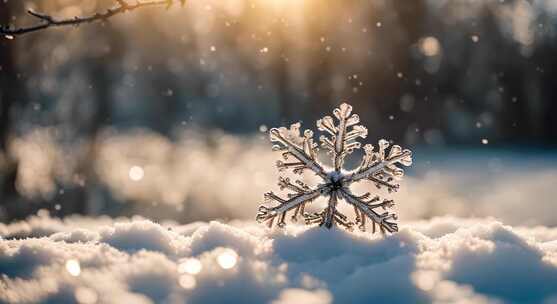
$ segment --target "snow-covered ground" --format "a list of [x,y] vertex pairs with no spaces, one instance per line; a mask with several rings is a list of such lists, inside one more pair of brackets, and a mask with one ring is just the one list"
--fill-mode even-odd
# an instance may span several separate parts
[[0,226],[0,234],[3,239],[0,243],[0,302],[8,303],[317,303],[557,303],[557,229],[541,227],[510,227],[491,219],[459,218],[446,217],[423,221],[402,223],[400,233],[384,237],[335,229],[330,231],[317,227],[309,228],[289,225],[285,230],[269,230],[251,222],[211,223],[195,223],[181,226],[171,223],[158,224],[141,218],[124,219],[68,217],[64,220],[54,219],[43,213],[24,221]]
[[[499,149],[453,150],[414,150],[415,164],[408,172],[399,192],[391,196],[397,203],[400,232],[386,237],[336,229],[330,231],[317,227],[302,227],[289,224],[285,230],[270,230],[252,221],[266,191],[277,190],[276,156],[271,151],[266,137],[246,138],[220,134],[209,140],[191,136],[173,141],[152,133],[138,132],[134,134],[102,136],[94,166],[99,180],[115,197],[151,219],[174,219],[185,224],[196,218],[222,220],[181,225],[169,220],[157,223],[145,218],[79,217],[54,218],[42,211],[24,221],[0,225],[0,303],[347,303],[557,303],[557,221],[555,199],[557,195],[557,158],[552,151]],[[73,164],[78,163],[74,147],[64,150],[45,132],[17,141],[14,150],[20,161],[19,189],[25,194],[56,198],[62,195],[56,187],[58,181],[71,182]],[[109,206],[89,207],[111,215],[110,201],[98,200]],[[361,183],[359,191],[371,191],[374,185]],[[303,175],[304,182],[312,183],[312,176]]]

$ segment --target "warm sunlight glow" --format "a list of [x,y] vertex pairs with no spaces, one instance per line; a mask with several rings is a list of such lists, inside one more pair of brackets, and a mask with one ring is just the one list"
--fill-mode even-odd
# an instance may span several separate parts
[[296,7],[301,7],[299,6],[304,5],[304,1],[300,0],[265,0],[261,1],[264,6],[267,6],[273,10],[277,12],[282,12],[286,10],[287,9],[292,9]]
[[65,267],[69,274],[73,276],[79,276],[81,271],[81,269],[79,261],[75,259],[71,259],[67,261],[66,262]]
[[220,266],[224,269],[230,269],[234,267],[236,265],[238,256],[236,252],[231,249],[227,249],[221,253],[217,258],[217,261]]

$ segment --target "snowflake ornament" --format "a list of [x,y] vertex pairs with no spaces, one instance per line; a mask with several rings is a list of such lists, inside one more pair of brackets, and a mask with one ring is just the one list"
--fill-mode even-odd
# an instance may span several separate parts
[[[318,145],[314,143],[312,130],[305,130],[302,137],[300,133],[300,123],[292,124],[289,129],[283,127],[270,129],[270,140],[274,143],[273,150],[282,152],[283,160],[277,161],[277,168],[281,171],[291,170],[296,174],[302,174],[304,170],[310,170],[323,180],[317,186],[311,187],[300,180],[292,180],[287,177],[279,177],[279,188],[291,191],[284,199],[272,192],[265,193],[265,204],[260,207],[256,218],[258,222],[266,222],[271,228],[276,219],[278,227],[284,227],[287,212],[294,210],[290,220],[295,221],[301,215],[307,224],[318,224],[327,228],[339,225],[351,230],[355,224],[365,232],[367,218],[371,221],[373,234],[378,226],[381,232],[398,232],[396,213],[390,213],[386,210],[394,206],[393,200],[383,199],[368,192],[362,195],[353,194],[349,186],[355,183],[366,180],[371,181],[378,189],[385,188],[390,192],[398,191],[399,186],[395,181],[401,179],[404,173],[400,166],[410,166],[412,162],[412,152],[395,144],[389,149],[389,141],[380,140],[377,152],[372,145],[367,144],[363,147],[365,154],[360,164],[355,170],[343,170],[343,164],[346,157],[361,147],[361,143],[355,140],[367,137],[367,129],[361,125],[357,114],[352,114],[352,107],[344,102],[332,112],[338,122],[336,126],[333,117],[327,116],[317,121],[317,128],[326,134],[320,136],[321,147],[327,150],[332,159],[333,168],[329,168],[317,160]],[[322,195],[328,197],[328,205],[323,211],[312,214],[305,212],[305,207]],[[336,208],[340,199],[353,206],[356,218],[354,223]],[[264,206],[270,204],[275,205],[271,207]]]

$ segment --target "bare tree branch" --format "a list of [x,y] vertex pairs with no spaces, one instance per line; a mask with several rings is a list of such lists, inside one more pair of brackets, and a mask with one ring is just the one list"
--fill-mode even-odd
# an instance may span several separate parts
[[39,24],[26,27],[14,28],[8,25],[0,25],[0,34],[9,38],[15,36],[38,31],[52,27],[67,26],[77,26],[84,23],[90,23],[98,21],[105,21],[114,16],[125,12],[147,7],[164,6],[168,9],[176,2],[180,3],[182,7],[185,5],[186,0],[159,0],[143,1],[137,0],[133,3],[128,2],[128,0],[116,0],[116,5],[113,7],[108,9],[104,12],[95,13],[94,15],[81,17],[77,16],[73,18],[63,19],[58,20],[51,16],[43,13],[36,12],[29,10],[26,12],[30,15],[40,20]]

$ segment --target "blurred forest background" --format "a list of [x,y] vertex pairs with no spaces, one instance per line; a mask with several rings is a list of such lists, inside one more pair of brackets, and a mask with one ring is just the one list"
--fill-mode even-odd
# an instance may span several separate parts
[[[465,208],[467,201],[460,196],[432,197],[432,193],[446,191],[447,184],[417,184],[431,181],[446,182],[438,173],[447,155],[459,154],[463,171],[468,163],[495,170],[496,177],[513,163],[517,178],[527,170],[546,174],[528,177],[530,184],[512,181],[498,188],[510,196],[497,199],[505,203],[517,198],[512,188],[517,184],[519,199],[538,194],[535,200],[553,204],[555,192],[548,192],[556,178],[555,151],[557,132],[557,0],[365,0],[357,1],[281,0],[191,0],[183,7],[143,9],[115,17],[108,22],[52,29],[0,41],[0,220],[5,222],[23,218],[44,208],[57,217],[73,214],[124,216],[141,214],[154,219],[173,219],[185,222],[218,218],[252,218],[263,193],[275,183],[274,159],[264,133],[268,128],[302,120],[305,128],[313,128],[316,119],[330,112],[342,99],[350,102],[370,132],[367,141],[386,138],[416,150],[417,166],[412,171],[406,203],[416,212],[406,211],[409,217],[427,217],[442,213],[499,216],[493,209],[482,212]],[[114,1],[42,0],[4,0],[0,2],[0,24],[27,25],[37,21],[24,13],[29,8],[58,17],[84,16],[108,8]],[[467,183],[456,182],[455,191],[462,194],[471,191],[470,182],[482,183],[482,175],[471,172]],[[557,224],[553,216],[543,223]],[[486,206],[496,199],[484,197]]]

